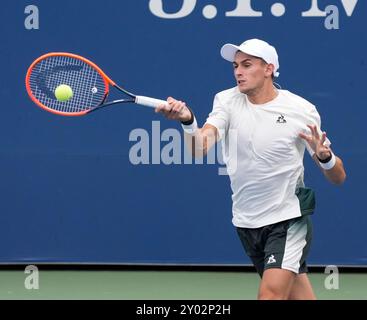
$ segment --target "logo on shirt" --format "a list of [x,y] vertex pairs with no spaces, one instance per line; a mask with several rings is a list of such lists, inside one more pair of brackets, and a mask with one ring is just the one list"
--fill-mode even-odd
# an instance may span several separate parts
[[276,263],[276,260],[274,256],[275,255],[271,255],[268,260],[267,263],[267,264],[271,264]]
[[284,115],[280,115],[277,120],[276,123],[287,123],[286,119],[285,119]]

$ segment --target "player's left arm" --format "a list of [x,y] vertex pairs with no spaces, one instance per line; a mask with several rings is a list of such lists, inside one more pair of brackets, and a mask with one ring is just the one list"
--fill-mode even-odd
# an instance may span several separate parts
[[326,178],[332,183],[337,185],[341,185],[345,180],[346,179],[346,175],[343,164],[342,160],[337,156],[334,155],[336,163],[335,164],[332,168],[327,170],[322,168],[318,159],[315,152],[313,156],[313,158],[316,163],[322,171]]
[[304,139],[315,153],[314,152],[313,158],[324,174],[325,176],[331,183],[339,185],[343,183],[346,179],[346,175],[343,164],[342,160],[333,153],[330,147],[324,144],[326,137],[326,133],[324,132],[320,135],[315,125],[308,125],[312,133],[309,135],[302,133],[299,134],[300,138]]

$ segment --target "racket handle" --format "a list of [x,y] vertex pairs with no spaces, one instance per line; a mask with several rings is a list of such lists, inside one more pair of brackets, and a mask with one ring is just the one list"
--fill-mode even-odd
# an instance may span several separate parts
[[149,107],[156,108],[160,105],[163,104],[167,104],[167,101],[153,98],[148,97],[144,96],[136,96],[136,98],[135,103],[141,105]]

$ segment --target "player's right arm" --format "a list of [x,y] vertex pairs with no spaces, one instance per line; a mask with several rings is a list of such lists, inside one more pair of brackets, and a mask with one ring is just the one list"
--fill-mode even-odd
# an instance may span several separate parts
[[[198,128],[189,133],[185,131],[184,135],[185,143],[188,148],[192,153],[194,157],[201,157],[205,156],[213,145],[217,142],[218,136],[218,131],[216,127],[210,124],[205,124],[202,128]],[[189,123],[194,120],[194,116],[190,108],[188,108],[184,102],[169,97],[167,100],[168,105],[160,105],[156,110],[157,113],[161,113],[167,118],[173,120],[177,120],[184,124]]]
[[217,128],[209,124],[205,124],[202,128],[200,128],[192,135],[185,132],[184,134],[185,139],[185,143],[193,155],[194,157],[198,158],[203,157],[207,154],[210,149],[217,141]]

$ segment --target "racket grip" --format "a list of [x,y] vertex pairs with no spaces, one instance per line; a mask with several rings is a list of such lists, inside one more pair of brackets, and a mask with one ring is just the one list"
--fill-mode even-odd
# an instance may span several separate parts
[[141,105],[149,107],[156,108],[160,105],[163,104],[167,104],[167,101],[153,98],[148,97],[144,96],[136,96],[136,98],[135,103]]

